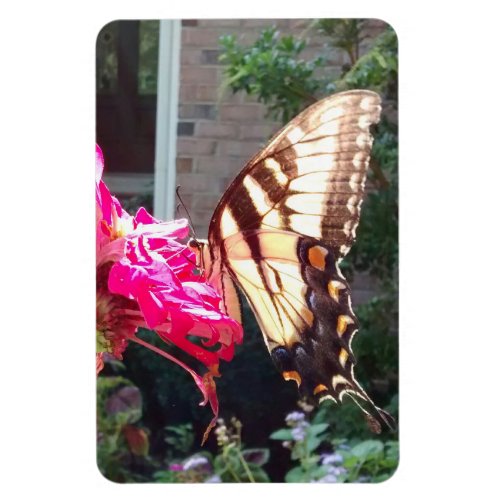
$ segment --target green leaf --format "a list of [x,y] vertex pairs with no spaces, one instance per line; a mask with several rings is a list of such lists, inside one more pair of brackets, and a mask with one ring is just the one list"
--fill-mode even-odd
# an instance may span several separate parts
[[280,430],[273,432],[270,436],[271,439],[287,441],[293,441],[293,437],[290,429],[280,429]]
[[[249,467],[251,471],[253,477],[256,482],[272,482],[267,474],[262,468],[258,466],[254,466],[253,464],[249,464]],[[246,473],[245,476],[246,478]]]
[[352,448],[351,453],[358,458],[365,459],[373,457],[383,453],[384,446],[382,442],[378,440],[367,440],[358,444]]
[[244,457],[245,461],[252,465],[261,466],[268,462],[270,455],[269,449],[264,448],[254,448],[250,449],[246,449],[242,451],[242,456]]
[[320,467],[315,467],[310,473],[312,479],[319,479],[326,475],[328,471],[328,468],[325,466],[318,466]]
[[289,483],[300,482],[305,482],[306,478],[306,474],[304,470],[299,466],[292,468],[285,476],[285,482]]
[[322,440],[320,437],[314,436],[312,436],[307,439],[306,444],[308,452],[312,452],[313,451],[321,444]]
[[315,436],[326,430],[329,426],[329,424],[325,423],[321,423],[317,424],[314,424],[310,426],[307,430],[308,434]]

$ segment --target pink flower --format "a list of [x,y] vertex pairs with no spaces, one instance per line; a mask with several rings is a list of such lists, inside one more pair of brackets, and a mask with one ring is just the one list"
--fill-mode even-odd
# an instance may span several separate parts
[[[133,217],[123,210],[118,200],[112,196],[102,180],[104,164],[101,149],[96,145],[96,230],[97,338],[96,369],[98,374],[104,365],[103,355],[105,351],[120,360],[130,340],[141,344],[183,367],[190,373],[204,398],[200,404],[210,403],[214,416],[204,435],[204,441],[215,424],[218,413],[218,403],[214,378],[219,376],[219,359],[230,361],[233,356],[235,343],[242,342],[242,329],[239,323],[222,313],[220,309],[221,299],[217,292],[204,281],[195,265],[195,255],[182,241],[189,236],[188,222],[183,219],[165,222],[156,219],[141,207]],[[153,330],[168,344],[173,344],[204,364],[207,370],[202,376],[167,352],[135,336],[139,326]],[[192,337],[199,338],[200,342],[192,342]]]

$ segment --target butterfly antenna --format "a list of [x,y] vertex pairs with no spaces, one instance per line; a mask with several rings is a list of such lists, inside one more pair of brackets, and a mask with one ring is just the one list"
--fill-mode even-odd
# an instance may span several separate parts
[[176,194],[180,202],[181,203],[177,205],[177,207],[182,206],[187,216],[189,223],[191,229],[195,240],[197,240],[197,238],[193,223],[190,215],[181,197],[179,192],[181,187],[179,184],[176,188]]

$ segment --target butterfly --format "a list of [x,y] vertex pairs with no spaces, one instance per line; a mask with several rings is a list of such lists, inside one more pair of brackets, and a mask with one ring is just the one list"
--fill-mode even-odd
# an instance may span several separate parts
[[348,394],[364,412],[371,430],[380,432],[382,423],[393,429],[395,420],[388,413],[376,406],[354,377],[355,358],[350,344],[359,326],[351,305],[350,288],[338,265],[352,247],[359,220],[372,143],[369,127],[380,120],[381,100],[377,93],[364,90],[350,90],[327,97],[308,107],[277,133],[265,147],[249,161],[222,196],[211,219],[207,240],[191,240],[189,244],[197,256],[197,262],[209,283],[214,286],[222,298],[222,310],[241,323],[241,311],[236,286],[242,291],[255,315],[271,357],[284,379],[296,381],[301,395],[317,404],[328,398],[340,403]]

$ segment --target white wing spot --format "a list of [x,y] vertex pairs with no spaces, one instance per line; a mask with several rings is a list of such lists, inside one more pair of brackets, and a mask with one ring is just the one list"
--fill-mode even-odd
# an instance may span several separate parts
[[296,126],[286,135],[287,139],[293,144],[294,144],[300,140],[304,135],[304,131],[298,126]]
[[368,115],[362,115],[359,117],[358,124],[359,128],[366,131],[369,127],[372,122],[371,121]]
[[357,199],[358,201],[358,197],[357,195],[353,195],[348,199],[347,203],[347,207],[352,214],[356,213],[358,206]]
[[363,169],[366,167],[367,161],[366,153],[362,152],[356,152],[354,156],[352,161],[353,165],[356,170]]
[[359,173],[353,173],[351,177],[349,183],[350,188],[354,191],[358,191],[358,185],[360,185],[362,180],[363,180],[363,175]]
[[319,403],[323,402],[323,401],[328,399],[332,400],[336,403],[338,403],[338,401],[332,395],[328,394],[328,395],[323,396],[320,398],[319,399]]
[[357,146],[361,148],[366,148],[367,146],[370,147],[372,142],[372,141],[369,135],[365,133],[362,133],[357,136],[356,141]]
[[277,182],[282,186],[286,186],[289,181],[288,177],[282,172],[279,162],[272,158],[268,158],[265,162],[265,167],[272,171]]
[[347,245],[341,245],[340,250],[341,254],[345,255],[348,252],[349,248]]
[[335,389],[338,384],[344,384],[349,385],[349,383],[347,379],[341,375],[334,375],[332,378],[332,385],[334,389]]
[[366,111],[372,110],[373,108],[373,99],[370,95],[369,97],[364,97],[360,102],[360,108]]
[[282,221],[281,216],[278,210],[273,209],[268,213],[267,213],[262,222],[266,225],[274,228],[281,229],[282,227]]
[[221,218],[221,233],[223,240],[229,236],[238,232],[239,228],[235,220],[227,208],[223,210]]
[[331,121],[340,117],[344,114],[344,109],[341,107],[332,107],[326,111],[321,115],[320,120],[323,123]]
[[246,188],[257,211],[261,215],[262,215],[269,211],[273,207],[266,193],[255,179],[248,175],[244,177],[243,184],[245,188]]

